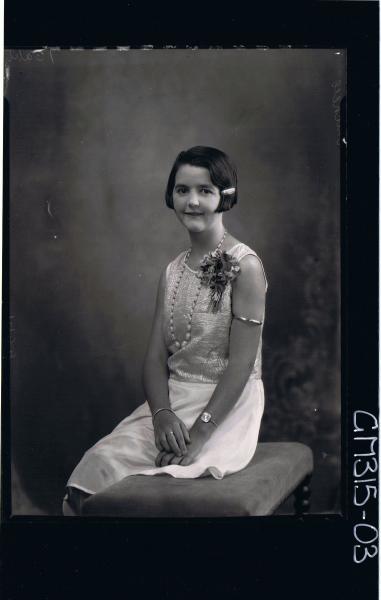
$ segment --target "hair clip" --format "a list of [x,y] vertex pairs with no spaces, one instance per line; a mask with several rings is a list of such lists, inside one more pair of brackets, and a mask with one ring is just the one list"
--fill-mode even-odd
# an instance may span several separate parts
[[235,193],[236,190],[235,187],[230,187],[232,188],[227,188],[221,191],[221,194],[227,195],[231,195]]

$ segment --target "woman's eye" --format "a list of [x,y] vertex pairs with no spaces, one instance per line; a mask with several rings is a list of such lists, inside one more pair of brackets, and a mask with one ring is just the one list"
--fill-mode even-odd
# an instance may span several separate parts
[[179,194],[185,194],[186,192],[186,188],[177,188],[176,191]]
[[208,188],[202,188],[201,191],[202,193],[207,194],[211,194],[212,192],[213,191]]

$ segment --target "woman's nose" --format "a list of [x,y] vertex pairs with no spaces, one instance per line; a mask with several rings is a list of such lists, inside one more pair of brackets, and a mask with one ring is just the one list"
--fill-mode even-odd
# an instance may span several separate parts
[[189,196],[189,205],[192,206],[197,206],[199,205],[199,201],[198,194],[196,191],[192,191]]

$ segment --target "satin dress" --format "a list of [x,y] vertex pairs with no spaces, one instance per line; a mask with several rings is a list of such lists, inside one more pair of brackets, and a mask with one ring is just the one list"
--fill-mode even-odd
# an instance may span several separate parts
[[[218,479],[242,469],[251,461],[255,451],[264,407],[264,390],[261,376],[262,344],[262,324],[261,335],[253,370],[239,398],[224,420],[215,430],[200,452],[194,463],[187,466],[175,465],[156,467],[155,462],[158,452],[155,443],[151,411],[147,401],[134,410],[129,416],[122,420],[110,434],[102,438],[86,452],[70,476],[67,485],[91,494],[98,492],[130,475],[142,474],[147,476],[165,473],[178,478],[196,478],[208,475]],[[193,312],[191,338],[185,347],[177,348],[170,333],[170,307],[174,294],[174,288],[184,263],[186,251],[177,256],[166,268],[166,277],[163,334],[169,353],[168,363],[169,375],[168,387],[171,407],[189,429],[204,409],[228,363],[229,335],[232,319],[232,291],[230,283],[226,286],[218,313],[212,313],[210,307],[210,291],[208,287],[202,286]],[[177,340],[185,340],[187,318],[197,291],[199,281],[196,272],[186,265],[178,289],[173,316]],[[251,248],[240,242],[227,251],[239,261],[248,254],[257,255]]]

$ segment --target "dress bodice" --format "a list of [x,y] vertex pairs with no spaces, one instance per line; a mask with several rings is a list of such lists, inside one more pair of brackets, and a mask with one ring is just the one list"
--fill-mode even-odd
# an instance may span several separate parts
[[[217,383],[228,364],[229,336],[232,319],[232,289],[230,281],[224,290],[218,313],[212,313],[210,306],[210,288],[202,285],[193,313],[191,333],[191,337],[185,347],[177,348],[170,332],[170,324],[171,305],[174,295],[175,286],[184,262],[186,250],[177,256],[168,266],[166,272],[166,281],[164,315],[164,339],[169,352],[168,365],[170,376],[175,379],[185,381],[209,383]],[[199,285],[199,280],[196,272],[186,265],[177,292],[175,305],[173,309],[173,317],[176,339],[180,341],[184,340],[187,332],[187,316],[192,312],[192,304],[196,296]],[[252,249],[243,243],[239,243],[232,247],[228,252],[239,261],[248,254],[257,255]],[[262,334],[262,324],[260,339],[252,374],[256,378],[261,379]]]

